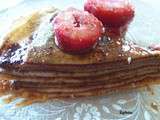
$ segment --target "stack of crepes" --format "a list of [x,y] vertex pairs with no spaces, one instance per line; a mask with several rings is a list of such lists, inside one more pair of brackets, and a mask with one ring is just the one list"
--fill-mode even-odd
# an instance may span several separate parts
[[2,93],[18,93],[23,91],[27,92],[31,94],[35,93],[42,95],[46,95],[50,98],[63,98],[92,96],[103,95],[110,92],[122,90],[128,90],[132,88],[142,87],[150,84],[159,82],[160,74],[160,57],[158,53],[154,51],[154,53],[135,44],[134,41],[128,38],[120,36],[107,36],[107,33],[103,36],[96,47],[89,53],[78,55],[73,55],[62,52],[55,44],[54,39],[54,34],[52,29],[53,25],[51,22],[59,11],[55,9],[50,10],[46,10],[42,11],[34,12],[30,15],[22,18],[15,22],[19,24],[14,24],[10,31],[4,35],[0,42],[0,89]]

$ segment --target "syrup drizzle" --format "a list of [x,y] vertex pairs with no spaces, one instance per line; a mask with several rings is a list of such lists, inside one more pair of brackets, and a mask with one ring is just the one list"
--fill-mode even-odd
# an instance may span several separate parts
[[[112,28],[107,28],[106,31],[99,44],[99,52],[101,52],[105,54],[95,54],[95,56],[97,55],[97,61],[102,61],[102,59],[99,59],[104,57],[99,57],[99,55],[104,55],[105,57],[112,56],[126,57],[126,61],[127,59],[129,63],[131,62],[130,59],[133,59],[129,56],[128,56],[127,52],[135,52],[135,48],[136,50],[135,44],[131,44],[131,42],[128,43],[124,38],[124,37],[126,33],[128,25],[124,27],[118,29]],[[31,40],[31,42],[23,43],[25,42],[23,42],[19,44],[14,44],[11,47],[3,57],[4,58],[0,58],[1,62],[0,64],[5,65],[9,63],[16,64],[14,63],[23,64],[26,60],[26,52],[27,52],[29,48],[26,46],[31,46],[29,45],[27,44],[36,45],[31,47],[34,47],[34,49],[32,50],[36,49],[35,47],[37,47],[38,43],[31,43],[33,39],[39,41],[39,40],[43,41],[44,40],[46,42],[42,42],[42,43],[40,47],[51,44],[47,43],[50,36],[50,31],[48,35],[44,30],[42,32],[44,36],[38,36],[38,34],[36,34],[30,35],[28,40]],[[29,105],[36,102],[43,102],[49,99],[50,99],[48,95],[24,90],[16,91],[13,85],[15,84],[13,83],[9,85],[11,86],[7,86],[3,88],[5,85],[1,85],[2,87],[2,90],[0,90],[0,94],[3,96],[8,94],[9,93],[4,91],[9,91],[11,92],[11,96],[7,98],[4,99],[4,102],[8,104],[9,103],[13,101],[17,98],[25,98],[24,100],[19,103],[16,104],[16,106],[21,107]],[[112,42],[114,46],[109,48],[106,47],[106,44],[110,43]],[[46,50],[40,52],[42,52],[47,54],[48,56],[48,53],[53,52],[54,53],[53,51],[49,49],[49,52]],[[148,51],[144,52],[143,50],[144,53],[136,53],[139,54],[148,54]],[[39,53],[35,53],[38,51],[33,52],[33,56],[34,56]],[[47,39],[43,39],[40,37],[46,37],[46,33],[47,35]],[[42,58],[42,62],[45,62],[45,60],[46,59]],[[72,56],[65,56],[67,59],[67,57],[71,57],[72,59]],[[53,48],[53,46],[52,46],[48,48]],[[115,51],[115,45],[117,49]],[[40,31],[41,33],[41,29],[39,29]],[[39,50],[41,50],[42,49],[37,49]],[[55,52],[57,50],[56,48]],[[33,58],[35,58],[34,57],[30,57]],[[113,51],[115,52],[110,52]],[[126,54],[123,53],[125,52]]]

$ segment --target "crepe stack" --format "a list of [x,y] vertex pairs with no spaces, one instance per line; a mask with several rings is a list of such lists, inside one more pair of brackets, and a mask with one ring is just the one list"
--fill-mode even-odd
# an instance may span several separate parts
[[13,26],[8,33],[6,33],[0,43],[0,88],[2,93],[18,93],[22,90],[31,94],[36,93],[40,95],[46,95],[50,98],[73,98],[91,96],[103,95],[110,92],[122,90],[128,90],[134,88],[144,87],[144,86],[159,82],[160,74],[160,56],[158,52],[153,52],[135,44],[133,40],[130,39],[123,36],[108,36],[108,33],[106,33],[101,37],[99,42],[95,48],[91,52],[84,54],[78,55],[74,55],[66,53],[60,50],[55,44],[55,39],[54,34],[52,29],[53,25],[51,22],[59,11],[56,9],[52,9],[50,10],[46,10],[34,12],[30,15],[22,18],[16,22]]

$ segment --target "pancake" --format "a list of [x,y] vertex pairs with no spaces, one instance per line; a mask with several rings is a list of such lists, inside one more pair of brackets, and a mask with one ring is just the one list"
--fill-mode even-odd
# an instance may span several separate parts
[[60,10],[55,9],[50,10],[43,10],[32,13],[30,16],[25,17],[21,20],[17,20],[19,24],[18,25],[14,25],[10,32],[6,33],[1,41],[0,52],[0,91],[10,93],[16,93],[20,91],[26,91],[31,94],[35,93],[40,94],[46,95],[50,98],[65,98],[82,97],[102,95],[115,91],[124,90],[130,90],[128,89],[143,87],[149,84],[154,84],[159,82],[160,74],[160,56],[159,52],[152,51],[148,49],[142,47],[138,45],[132,40],[126,37],[124,33],[121,33],[121,35],[109,35],[111,34],[109,30],[105,33],[103,35],[95,47],[92,51],[84,54],[77,55],[73,54],[69,54],[62,51],[55,45],[55,39],[54,34],[52,29],[53,27],[52,21],[59,11]]

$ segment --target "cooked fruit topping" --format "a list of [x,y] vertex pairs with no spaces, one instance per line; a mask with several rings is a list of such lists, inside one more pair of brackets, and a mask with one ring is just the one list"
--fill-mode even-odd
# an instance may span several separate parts
[[55,35],[56,39],[56,42],[59,48],[60,48],[64,51],[74,53],[80,53],[85,52],[93,48],[96,43],[97,42],[99,37],[101,36],[102,32],[103,25],[102,24],[96,17],[89,13],[84,11],[78,10],[74,8],[70,8],[66,10],[59,13],[55,18],[53,22]]
[[125,25],[121,27],[109,27],[105,28],[105,34],[110,37],[124,37],[128,29],[128,25]]
[[130,4],[128,0],[87,0],[84,6],[84,9],[89,12],[96,16],[99,20],[101,20],[104,25],[104,26],[109,27],[119,27],[127,24],[130,23],[134,16],[134,9],[132,5]]

